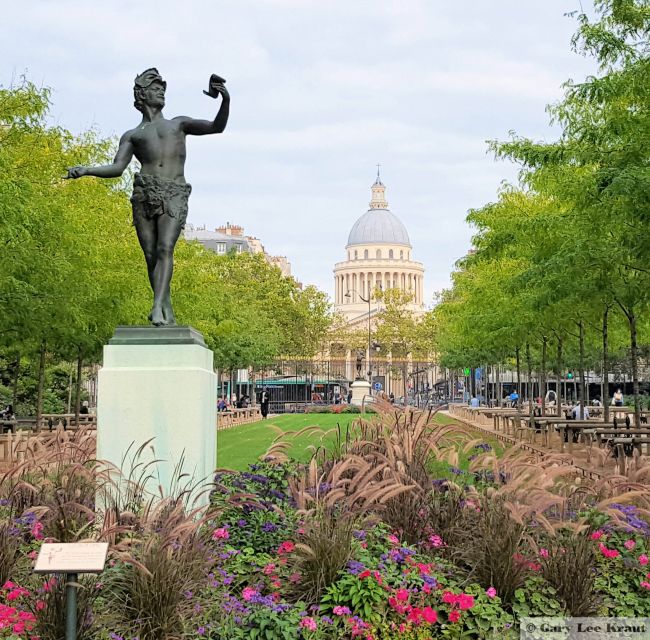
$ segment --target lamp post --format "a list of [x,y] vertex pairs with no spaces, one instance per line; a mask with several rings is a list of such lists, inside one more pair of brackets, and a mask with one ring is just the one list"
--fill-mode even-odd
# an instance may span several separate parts
[[372,390],[371,367],[371,322],[370,318],[371,308],[371,295],[366,299],[354,289],[346,291],[345,296],[347,298],[352,298],[352,293],[356,293],[363,302],[368,304],[368,345],[367,350],[368,356],[368,380],[370,384]]

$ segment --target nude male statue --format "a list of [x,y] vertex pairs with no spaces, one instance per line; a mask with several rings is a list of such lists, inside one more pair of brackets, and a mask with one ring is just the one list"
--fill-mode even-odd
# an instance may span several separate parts
[[136,77],[134,83],[134,105],[142,114],[142,120],[138,126],[128,131],[121,138],[113,164],[93,167],[76,166],[68,169],[67,179],[91,176],[106,178],[120,177],[134,155],[141,165],[140,172],[135,175],[131,200],[133,213],[133,223],[146,260],[149,280],[153,293],[153,306],[148,319],[156,326],[176,324],[170,297],[170,286],[173,270],[173,250],[186,220],[191,186],[185,181],[186,135],[203,135],[224,132],[229,116],[230,96],[224,85],[225,80],[214,74],[210,78],[208,91],[203,92],[216,100],[220,94],[223,100],[214,121],[194,119],[183,115],[167,121],[161,113],[165,103],[166,83],[155,68],[151,68]]

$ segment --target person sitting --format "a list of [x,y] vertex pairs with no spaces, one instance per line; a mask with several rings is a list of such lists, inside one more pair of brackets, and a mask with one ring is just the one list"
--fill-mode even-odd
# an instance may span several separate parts
[[617,389],[613,396],[612,401],[612,406],[623,407],[624,397],[620,388],[617,388]]

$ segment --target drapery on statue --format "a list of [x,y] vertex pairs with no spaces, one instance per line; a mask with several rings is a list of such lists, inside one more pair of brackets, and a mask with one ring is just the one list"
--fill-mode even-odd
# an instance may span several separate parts
[[230,96],[224,85],[225,80],[216,74],[211,75],[208,91],[202,93],[216,99],[221,94],[222,102],[214,121],[194,119],[183,115],[167,121],[161,113],[165,103],[166,83],[154,67],[135,77],[134,86],[134,105],[142,114],[142,120],[138,126],[128,131],[121,137],[116,155],[111,165],[92,167],[76,166],[68,169],[67,179],[88,176],[112,178],[121,176],[134,155],[141,165],[140,172],[135,175],[131,200],[133,212],[133,223],[146,260],[149,280],[153,293],[153,306],[148,319],[156,326],[176,324],[170,297],[170,286],[173,269],[173,253],[175,245],[186,220],[191,186],[185,182],[186,135],[203,135],[224,132],[229,116]]

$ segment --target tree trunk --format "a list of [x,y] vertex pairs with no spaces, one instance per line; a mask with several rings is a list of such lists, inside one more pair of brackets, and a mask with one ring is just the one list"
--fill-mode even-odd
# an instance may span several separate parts
[[517,392],[518,396],[517,403],[517,409],[519,410],[521,406],[521,399],[522,395],[521,390],[521,378],[520,355],[520,350],[518,346],[516,349],[516,358],[517,380]]
[[609,345],[608,324],[609,308],[606,304],[603,313],[603,383],[602,387],[603,391],[601,400],[603,404],[603,418],[605,422],[609,422]]
[[501,372],[501,367],[499,363],[496,367],[495,393],[496,397],[495,400],[496,400],[495,404],[497,408],[501,407],[501,403],[503,395],[502,389]]
[[532,397],[533,393],[532,384],[532,365],[530,351],[530,346],[528,342],[526,344],[526,352],[527,368],[528,382],[527,389],[529,408],[529,417],[531,421],[530,424],[533,425],[533,401]]
[[579,364],[580,386],[580,410],[579,414],[580,420],[584,420],[585,392],[585,380],[584,357],[584,324],[582,320],[579,321]]
[[15,414],[18,401],[18,387],[20,371],[20,353],[18,353],[16,357],[15,363],[13,368],[12,377],[12,404]]
[[81,385],[82,377],[83,355],[80,349],[77,360],[77,374],[75,386],[75,400],[74,404],[75,422],[78,428],[79,424],[80,409],[81,397]]
[[36,411],[36,430],[40,431],[42,411],[45,376],[46,350],[46,342],[44,339],[41,344],[39,365],[37,394]]
[[540,393],[542,401],[542,416],[546,415],[546,400],[547,386],[546,369],[547,347],[547,337],[544,335],[542,345],[541,365],[540,378],[540,387],[541,385]]
[[637,327],[635,314],[632,309],[628,315],[630,331],[630,349],[631,365],[633,381],[634,407],[634,426],[637,430],[641,428],[640,419],[640,403],[639,388],[638,365]]
[[[557,350],[557,363],[556,361],[557,373],[556,398],[556,415],[561,418],[562,412],[562,396],[560,379],[563,378],[563,344],[562,339],[559,335],[558,339]],[[566,386],[564,392],[566,395]]]

